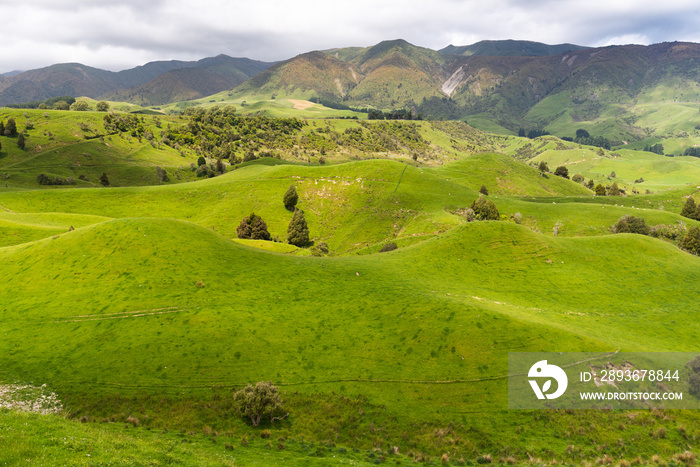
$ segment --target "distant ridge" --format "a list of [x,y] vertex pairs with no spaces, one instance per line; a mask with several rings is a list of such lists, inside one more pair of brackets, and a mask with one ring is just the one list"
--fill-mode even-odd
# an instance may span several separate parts
[[537,42],[517,40],[486,40],[465,46],[458,46],[450,45],[438,51],[441,53],[453,55],[471,56],[475,55],[496,56],[544,56],[557,55],[568,52],[587,49],[588,47],[571,44],[567,43],[563,44],[551,45]]

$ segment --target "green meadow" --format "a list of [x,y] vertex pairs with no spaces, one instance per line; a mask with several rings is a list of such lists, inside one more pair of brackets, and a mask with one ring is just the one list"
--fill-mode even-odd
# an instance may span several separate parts
[[[453,122],[417,122],[404,141],[414,141],[380,157],[357,161],[339,148],[324,166],[289,157],[252,160],[213,178],[196,179],[189,167],[196,155],[117,134],[86,139],[61,112],[35,112],[29,154],[12,149],[3,136],[0,173],[9,172],[8,187],[0,186],[0,270],[5,281],[0,293],[0,383],[46,385],[64,404],[63,415],[23,414],[0,409],[0,463],[45,465],[219,465],[452,464],[494,463],[511,464],[679,463],[698,446],[700,421],[693,411],[507,410],[508,352],[696,351],[700,336],[697,312],[700,258],[679,249],[675,241],[632,234],[611,234],[611,227],[622,215],[642,216],[649,225],[700,225],[679,215],[686,196],[696,196],[696,160],[619,151],[619,155],[547,139],[533,140],[490,135]],[[257,381],[271,381],[281,389],[289,417],[254,428],[234,410],[232,392]],[[291,215],[281,201],[289,185],[296,186],[313,243],[326,242],[330,252],[322,257],[285,243]],[[598,197],[580,184],[533,168],[541,160],[606,184],[611,171],[630,197]],[[42,189],[31,181],[42,170],[61,177],[87,170],[83,151],[96,161],[83,183]],[[500,213],[500,220],[466,222],[465,213],[484,185]],[[274,242],[236,239],[236,226],[253,211],[264,219]],[[360,127],[358,122],[317,120],[302,130],[305,136]],[[116,160],[115,187],[101,187],[92,177]],[[158,184],[154,167],[183,167],[180,179]],[[87,112],[80,116],[101,133],[103,114]],[[178,117],[160,117],[160,126],[181,124]],[[157,120],[145,115],[143,125],[157,133]],[[376,127],[391,137],[406,128]],[[378,252],[389,241],[398,244],[396,251]],[[65,132],[59,143],[44,132]],[[415,149],[425,150],[425,159],[410,157]],[[45,120],[61,130],[41,130]]]

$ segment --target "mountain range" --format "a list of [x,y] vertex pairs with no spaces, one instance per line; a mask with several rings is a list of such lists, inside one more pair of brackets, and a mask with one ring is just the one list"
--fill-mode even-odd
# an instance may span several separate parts
[[[552,45],[523,41],[484,41],[468,46],[448,46],[438,51],[413,45],[398,38],[369,47],[350,47],[308,52],[278,63],[264,62],[222,55],[193,62],[172,61],[154,62],[129,70],[111,72],[77,64],[62,64],[9,76],[0,76],[0,105],[71,95],[122,101],[150,106],[201,98],[227,90],[232,98],[244,99],[248,96],[315,98],[353,108],[410,109],[428,118],[464,119],[488,129],[516,131],[521,127],[567,132],[578,122],[619,142],[642,139],[648,132],[647,126],[638,123],[646,117],[640,105],[650,102],[658,104],[655,111],[670,105],[695,104],[700,100],[700,44],[679,42],[655,44],[648,46],[632,45],[591,48],[568,44]],[[688,130],[683,126],[663,128],[667,132]],[[669,113],[679,108],[667,108]]]

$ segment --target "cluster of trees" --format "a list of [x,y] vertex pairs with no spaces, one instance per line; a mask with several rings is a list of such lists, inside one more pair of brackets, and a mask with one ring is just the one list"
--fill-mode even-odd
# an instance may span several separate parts
[[523,128],[521,127],[518,132],[518,136],[521,137],[526,137],[530,139],[533,139],[542,136],[549,135],[549,132],[545,130],[541,129],[534,129],[527,131]]
[[[26,142],[24,133],[18,132],[16,124],[14,118],[8,118],[7,122],[0,122],[0,135],[17,138],[16,143],[20,149],[24,150],[26,146]],[[0,149],[2,149],[2,145],[0,143]]]
[[682,155],[694,157],[699,157],[700,159],[700,147],[690,147],[692,148],[687,148]]
[[24,103],[14,104],[7,104],[6,106],[10,108],[29,109],[45,109],[64,110],[68,110],[72,104],[76,102],[75,98],[71,96],[60,96],[40,101],[32,101]]
[[[601,136],[592,137],[589,132],[583,129],[577,129],[575,137],[570,140],[576,143],[579,144],[599,147],[610,150],[612,146],[611,142],[608,138]],[[565,140],[569,140],[568,138],[561,138]]]
[[129,133],[134,137],[140,137],[144,135],[145,131],[143,117],[140,118],[133,114],[125,114],[109,113],[103,117],[103,123],[105,128],[108,132],[113,134],[118,132],[125,133]]
[[663,144],[659,143],[657,143],[653,145],[646,145],[643,150],[647,152],[651,152],[660,155],[664,155],[664,149]]
[[37,176],[37,182],[41,185],[72,185],[76,183],[73,177],[64,178],[59,176],[51,177],[43,173],[42,173]]
[[422,115],[420,114],[414,113],[409,110],[405,109],[401,109],[384,112],[378,110],[372,109],[367,111],[369,120],[422,120]]
[[[309,233],[309,229],[305,217],[304,212],[296,207],[298,200],[298,194],[294,186],[290,186],[282,198],[286,209],[293,212],[292,218],[288,226],[287,233],[287,243],[300,247],[308,246],[310,242]],[[248,239],[271,240],[272,238],[263,219],[254,213],[243,219],[237,228],[237,234],[238,238]],[[326,248],[321,248],[321,252],[325,254],[328,252],[327,246],[323,245]]]
[[686,230],[684,222],[677,226],[658,225],[651,227],[647,225],[644,219],[636,216],[625,215],[618,220],[611,228],[612,233],[631,233],[669,239],[673,241],[680,239],[678,247],[695,255],[700,255],[700,228],[693,226]]

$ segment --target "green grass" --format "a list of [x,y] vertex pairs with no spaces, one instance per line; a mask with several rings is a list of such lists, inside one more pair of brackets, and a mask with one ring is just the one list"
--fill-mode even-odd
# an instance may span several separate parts
[[[508,412],[505,377],[508,351],[694,351],[700,330],[695,318],[698,296],[691,284],[700,281],[700,260],[666,241],[635,235],[609,235],[609,226],[625,214],[642,215],[649,224],[676,224],[683,198],[696,190],[668,171],[666,185],[682,188],[627,198],[596,198],[578,184],[553,176],[541,177],[534,168],[495,153],[466,156],[462,149],[452,147],[442,157],[454,161],[431,169],[386,159],[317,166],[264,159],[209,180],[147,187],[0,191],[0,266],[5,282],[0,294],[0,381],[45,384],[59,394],[72,418],[91,421],[84,426],[58,418],[0,414],[10,427],[28,423],[19,445],[13,430],[0,438],[14,458],[64,455],[67,463],[93,451],[106,463],[125,453],[135,462],[184,462],[196,455],[213,464],[237,457],[236,463],[310,463],[311,451],[329,460],[339,445],[349,449],[338,460],[372,462],[398,445],[404,457],[386,459],[409,463],[423,453],[473,461],[484,454],[526,462],[529,456],[574,463],[597,460],[607,453],[617,459],[660,455],[664,460],[695,446],[700,436],[696,414],[680,411],[642,412],[634,419],[626,412]],[[327,257],[314,257],[283,243],[232,240],[240,219],[254,211],[265,219],[272,235],[284,239],[291,213],[283,207],[282,195],[294,183],[314,241],[326,241],[332,253]],[[290,416],[274,426],[271,451],[257,438],[259,431],[232,412],[231,389],[266,379],[281,387]],[[483,183],[505,218],[520,211],[524,222],[468,222],[454,213],[469,206]],[[471,130],[421,121],[415,128],[429,144],[444,145],[446,137]],[[51,430],[81,439],[87,451],[53,445]],[[514,152],[525,146],[518,138],[485,140],[477,132],[473,144],[501,144]],[[166,429],[185,432],[188,440],[166,454],[176,434],[158,434]],[[144,428],[123,430],[127,417],[137,417]],[[396,241],[399,250],[374,255],[387,241]],[[237,441],[244,435],[256,440],[247,451]],[[545,139],[535,142],[542,151],[558,143]],[[211,443],[212,430],[230,438]],[[669,432],[665,438],[651,436],[659,426]],[[287,449],[278,451],[274,441],[281,437]],[[618,177],[635,177],[632,166]],[[237,444],[232,453],[220,443]]]

